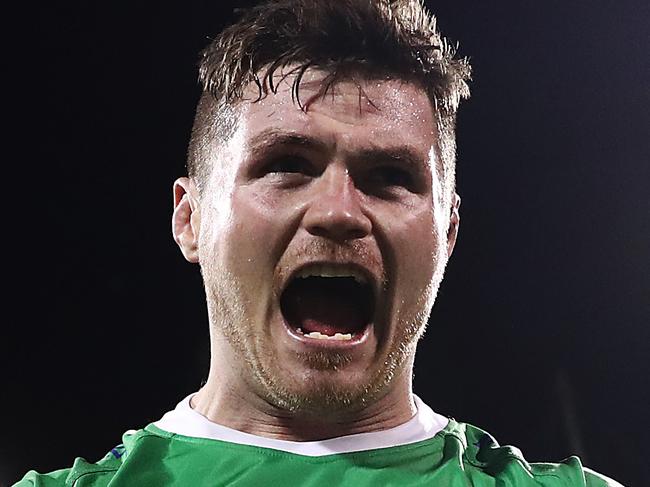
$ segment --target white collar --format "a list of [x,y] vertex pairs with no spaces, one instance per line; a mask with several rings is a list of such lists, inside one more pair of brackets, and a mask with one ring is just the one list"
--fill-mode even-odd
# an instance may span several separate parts
[[162,418],[153,424],[164,431],[185,436],[217,440],[278,450],[308,456],[320,456],[353,452],[398,446],[414,443],[432,438],[448,424],[448,418],[436,413],[416,396],[413,395],[417,410],[415,416],[405,423],[385,430],[351,435],[316,441],[308,441],[302,442],[273,439],[239,431],[210,421],[192,408],[190,404],[191,394],[181,401],[175,409],[164,414]]

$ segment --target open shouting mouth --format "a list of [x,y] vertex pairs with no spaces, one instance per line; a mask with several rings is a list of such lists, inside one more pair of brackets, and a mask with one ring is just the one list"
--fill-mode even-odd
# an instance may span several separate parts
[[375,311],[375,279],[366,269],[356,265],[324,263],[314,263],[299,268],[288,281],[281,295],[280,302],[281,310],[289,333],[300,340],[319,341],[324,345],[341,346],[361,342],[371,329]]

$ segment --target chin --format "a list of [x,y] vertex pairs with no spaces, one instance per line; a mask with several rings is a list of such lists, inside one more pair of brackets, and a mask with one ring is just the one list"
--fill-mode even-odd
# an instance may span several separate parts
[[[377,371],[369,377],[368,370],[358,371],[349,370],[355,366],[349,363],[348,357],[325,353],[309,357],[310,367],[305,367],[302,373],[292,374],[284,370],[279,370],[275,367],[260,371],[257,375],[262,394],[270,404],[277,408],[294,414],[299,413],[319,419],[326,417],[343,417],[348,414],[360,411],[386,393],[392,384],[393,373],[388,370]],[[341,365],[344,370],[340,370]]]

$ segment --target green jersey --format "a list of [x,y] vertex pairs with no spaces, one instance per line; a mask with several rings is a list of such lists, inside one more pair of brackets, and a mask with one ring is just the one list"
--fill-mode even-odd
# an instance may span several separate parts
[[95,464],[78,457],[72,467],[46,474],[31,471],[15,486],[73,486],[77,487],[164,486],[324,486],[347,485],[356,487],[373,486],[474,486],[617,487],[619,483],[584,468],[577,457],[571,457],[560,463],[528,463],[517,448],[498,445],[494,438],[479,428],[437,415],[417,399],[418,415],[408,423],[392,429],[314,442],[293,442],[267,439],[229,429],[210,422],[191,409],[187,398],[175,410],[142,429],[125,433],[122,444],[116,447]]

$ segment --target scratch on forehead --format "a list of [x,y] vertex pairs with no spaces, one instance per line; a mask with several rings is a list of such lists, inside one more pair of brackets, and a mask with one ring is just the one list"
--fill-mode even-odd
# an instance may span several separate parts
[[302,105],[304,110],[308,111],[313,104],[318,101],[329,102],[333,105],[340,105],[342,110],[349,110],[352,106],[356,106],[359,116],[366,114],[376,114],[381,111],[379,108],[368,95],[361,84],[357,81],[353,79],[347,80],[330,80],[328,76],[323,78],[300,82],[300,90],[311,94]]

